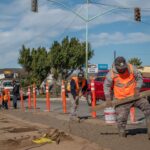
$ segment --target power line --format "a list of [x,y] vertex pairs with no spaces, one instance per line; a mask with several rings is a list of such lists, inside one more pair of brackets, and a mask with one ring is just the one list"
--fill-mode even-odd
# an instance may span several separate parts
[[[67,32],[69,28],[77,17],[76,14],[73,19],[70,23],[65,29],[63,33],[62,33],[60,37],[61,37]],[[78,12],[79,14],[82,9],[83,7],[83,5]]]
[[[114,7],[118,7],[118,9],[133,9],[135,8],[127,7],[118,6],[116,5],[106,4],[98,2],[93,2],[89,1],[94,4],[99,4],[103,6],[109,6]],[[127,18],[133,22],[134,22],[133,18],[128,17],[124,15],[121,15],[119,12],[119,15],[120,15]],[[139,21],[143,24],[148,25],[146,26],[150,26],[150,23],[144,22],[143,20]],[[150,8],[142,8],[142,11],[146,11],[150,11],[150,10],[147,9],[150,9]],[[113,11],[110,12],[113,13],[118,14],[117,12]],[[145,10],[143,10],[143,9],[144,9]]]
[[115,7],[125,9],[131,9],[129,7],[125,7],[117,5],[107,4],[99,2],[91,2],[92,4],[96,4],[104,6]]
[[[125,16],[126,15],[120,14],[119,15],[127,18],[133,22],[135,22],[133,19],[133,18]],[[150,26],[150,23],[145,22],[141,20],[140,23]],[[119,13],[116,12],[111,12],[117,14]]]
[[[22,44],[26,45],[29,44],[36,40],[37,39],[39,39],[42,35],[44,37],[45,34],[47,37],[47,30],[44,31],[34,36],[34,40],[28,39]],[[67,15],[64,16],[64,17],[59,20],[57,20],[59,21],[54,24],[50,26],[49,27],[49,28],[53,28],[54,31],[57,27],[57,26],[61,25],[59,24],[63,22],[66,17],[67,19]],[[54,7],[57,8],[57,6]],[[46,45],[47,45],[47,44],[46,43]]]
[[[116,7],[123,9],[134,9],[136,7],[126,7],[119,5],[108,4],[99,2],[92,2],[92,1],[89,3],[101,5],[103,6]],[[145,10],[150,11],[150,8],[143,8],[141,7],[142,10]]]

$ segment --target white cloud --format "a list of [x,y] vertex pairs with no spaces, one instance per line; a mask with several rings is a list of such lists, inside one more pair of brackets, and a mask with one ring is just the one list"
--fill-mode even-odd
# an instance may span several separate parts
[[[23,44],[24,44],[30,47],[31,46],[37,47],[42,46],[50,47],[51,42],[55,40],[65,32],[69,35],[71,31],[76,32],[76,36],[80,37],[83,32],[85,33],[85,22],[70,11],[56,5],[55,6],[51,3],[46,0],[44,1],[40,1],[39,8],[39,12],[35,13],[31,12],[31,0],[10,0],[11,3],[1,4],[0,2],[0,53],[4,53],[4,57],[0,56],[0,60],[3,60],[3,58],[7,58],[5,60],[0,62],[0,66],[8,66],[9,62],[17,67],[17,59],[19,54],[19,50]],[[140,33],[128,33],[124,34],[120,32],[115,32],[114,34],[106,33],[96,34],[98,35],[90,34],[90,38],[93,47],[97,47],[102,45],[115,44],[122,43],[122,44],[147,42],[150,38],[148,34]],[[121,11],[118,13],[113,12],[113,18],[111,13],[106,16],[108,17],[104,16],[99,17],[91,22],[89,28],[95,30],[98,25],[103,24],[110,24],[116,22],[125,21],[129,21],[128,17],[132,13],[129,11]],[[89,18],[93,17],[98,14],[103,13],[107,11],[113,7],[102,6],[98,5],[90,4],[89,7]],[[126,7],[131,6],[135,6],[134,2],[130,0],[102,0],[98,2],[100,2],[108,4],[112,4]],[[70,8],[77,12],[84,17],[86,17],[86,4],[76,4]],[[150,7],[150,1],[146,0],[135,0],[136,4],[142,7]],[[140,36],[140,38],[136,39],[136,36]]]
[[124,34],[120,32],[115,32],[117,33],[107,33],[93,34],[90,36],[90,40],[94,48],[101,46],[112,44],[116,45],[121,44],[132,44],[139,43],[137,44],[141,43],[150,42],[150,36],[149,34],[141,33],[142,32],[134,33],[130,33]]

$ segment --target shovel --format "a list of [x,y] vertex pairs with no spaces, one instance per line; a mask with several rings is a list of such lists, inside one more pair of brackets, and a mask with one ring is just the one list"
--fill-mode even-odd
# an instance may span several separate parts
[[[111,105],[112,107],[116,107],[116,106],[130,102],[131,102],[135,101],[144,97],[150,96],[150,90],[148,90],[146,91],[140,92],[140,95],[138,96],[131,96],[120,100],[116,99],[114,99],[111,101]],[[105,102],[101,104],[90,109],[90,111],[97,111],[105,108],[108,107],[107,103]]]

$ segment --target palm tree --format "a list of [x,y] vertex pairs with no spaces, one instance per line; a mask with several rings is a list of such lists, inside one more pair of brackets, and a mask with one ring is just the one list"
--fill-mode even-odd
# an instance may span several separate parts
[[132,58],[128,60],[129,63],[136,66],[137,67],[141,67],[142,63],[141,59],[137,58]]

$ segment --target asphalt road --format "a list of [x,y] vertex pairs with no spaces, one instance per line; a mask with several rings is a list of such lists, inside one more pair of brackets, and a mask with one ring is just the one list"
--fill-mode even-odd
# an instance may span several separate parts
[[[89,107],[86,101],[87,100],[82,99],[79,103],[78,111],[78,115],[81,116],[89,116],[89,117],[91,116],[91,112],[88,110],[92,107],[90,105]],[[50,106],[50,111],[54,112],[63,113],[63,108],[61,99],[60,98],[58,99],[54,99],[56,100],[51,99]],[[135,115],[136,121],[139,121],[140,123],[141,125],[141,123],[145,124],[145,119],[143,114],[139,109],[135,109]],[[45,111],[46,109],[46,103],[44,99],[38,99],[36,105],[39,110],[40,108],[40,111]],[[101,111],[96,112],[97,118],[99,118],[101,120],[105,120],[104,111],[105,110],[101,110]],[[67,100],[67,113],[71,112],[70,111],[70,102],[71,101]],[[25,103],[24,106],[27,107],[28,107],[28,101],[26,100],[23,102]],[[129,114],[128,121],[130,124],[130,116]],[[103,101],[99,101],[97,104],[103,103]],[[20,101],[18,101],[18,105],[20,106]],[[33,103],[32,106],[33,108]]]
[[[90,105],[89,107],[86,101],[87,100],[82,99],[79,103],[78,112],[78,116],[85,117],[83,116],[91,117],[92,114],[91,113],[89,109],[92,107]],[[63,113],[63,109],[62,102],[60,99],[56,100],[58,99],[53,100],[53,98],[50,103],[50,111],[53,112]],[[45,100],[41,99],[42,100],[38,99],[36,105],[39,110],[40,108],[40,111],[46,111],[46,104]],[[104,111],[102,110],[103,111],[98,111],[97,114],[97,118],[102,119],[100,120],[104,120]],[[70,111],[70,102],[71,101],[67,100],[67,113],[71,112]],[[25,107],[28,107],[28,103],[26,99],[25,102]],[[19,105],[20,107],[20,103],[18,103]],[[100,103],[99,101],[98,105]],[[20,102],[19,100],[18,102]],[[32,105],[33,107],[33,104]]]

